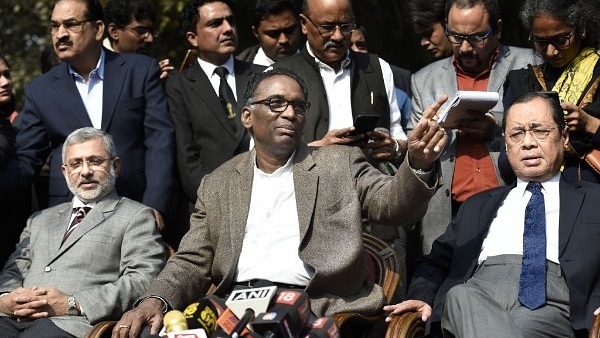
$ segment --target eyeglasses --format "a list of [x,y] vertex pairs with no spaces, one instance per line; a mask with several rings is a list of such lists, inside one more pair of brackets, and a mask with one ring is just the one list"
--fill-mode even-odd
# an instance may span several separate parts
[[317,24],[313,21],[306,15],[303,16],[315,26],[320,33],[325,34],[333,34],[338,27],[342,34],[351,34],[356,27],[356,22],[337,24]]
[[527,130],[525,129],[516,130],[512,133],[508,135],[511,141],[515,144],[520,144],[524,141],[525,135],[528,131],[537,141],[543,141],[547,140],[552,130],[557,129],[554,127],[544,129],[536,128]]
[[101,167],[106,161],[113,160],[109,158],[91,157],[84,160],[80,159],[74,160],[63,166],[67,167],[71,173],[78,173],[82,171],[84,163],[86,163],[90,169],[95,170],[105,169]]
[[53,34],[57,33],[60,28],[61,24],[63,26],[65,30],[71,33],[81,33],[83,30],[83,25],[88,22],[92,22],[97,20],[91,19],[87,19],[82,21],[72,20],[65,21],[61,23],[53,21],[50,24],[51,33]]
[[482,45],[485,41],[491,34],[493,30],[490,27],[486,33],[482,34],[474,33],[476,34],[463,35],[454,33],[450,33],[447,26],[445,28],[445,33],[451,43],[455,44],[460,45],[466,40],[470,45],[474,46],[478,46]]
[[157,29],[146,27],[137,27],[133,28],[125,26],[122,27],[122,29],[125,29],[130,31],[134,33],[140,37],[140,38],[144,39],[151,35],[154,39],[159,37],[159,33]]
[[277,113],[282,113],[286,110],[289,105],[291,105],[296,115],[303,115],[307,114],[310,108],[310,103],[303,100],[293,101],[289,101],[284,98],[280,97],[272,97],[254,102],[250,104],[262,104],[268,106],[271,111]]
[[549,44],[551,44],[557,49],[565,49],[570,46],[572,36],[576,32],[574,27],[568,35],[556,36],[547,39],[543,39],[537,38],[532,35],[529,36],[529,41],[533,43],[534,47],[538,50],[545,51],[547,50]]

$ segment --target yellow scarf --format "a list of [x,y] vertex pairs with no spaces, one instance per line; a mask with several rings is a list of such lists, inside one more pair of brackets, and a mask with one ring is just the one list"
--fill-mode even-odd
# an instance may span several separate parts
[[570,102],[579,106],[579,101],[585,89],[592,77],[595,66],[600,57],[594,48],[584,48],[572,61],[562,73],[552,89],[554,91],[558,92],[562,102]]

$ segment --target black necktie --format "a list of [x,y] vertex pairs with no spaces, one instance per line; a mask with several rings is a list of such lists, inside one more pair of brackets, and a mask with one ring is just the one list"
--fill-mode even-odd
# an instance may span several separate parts
[[[228,74],[228,70],[224,67],[218,67],[214,69],[214,73],[218,75],[220,79],[219,92],[219,97],[222,103],[226,109],[228,119],[232,120],[235,118],[236,114],[235,110],[237,105],[234,94],[231,88],[228,84],[226,80],[226,75]],[[235,129],[235,124],[232,124],[234,127]]]
[[525,214],[523,241],[523,255],[522,268],[519,286],[519,301],[526,307],[532,310],[542,307],[546,304],[546,228],[544,196],[541,191],[541,183],[537,182],[529,182],[527,189],[533,193],[526,207]]
[[64,236],[61,244],[64,243],[77,226],[84,218],[91,209],[91,207],[84,206],[86,207],[82,207],[78,208],[74,218],[71,222]]

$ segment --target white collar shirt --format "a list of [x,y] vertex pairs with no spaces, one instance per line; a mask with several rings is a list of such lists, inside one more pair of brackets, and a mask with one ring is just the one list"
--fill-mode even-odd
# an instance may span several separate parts
[[69,65],[69,71],[75,83],[86,110],[94,128],[101,129],[102,125],[103,92],[103,87],[105,56],[104,50],[102,48],[96,68],[89,73],[88,82]]
[[[487,257],[505,254],[512,254],[523,255],[523,240],[525,208],[532,194],[526,190],[528,182],[518,179],[516,187],[509,192],[502,204],[499,208],[495,217],[492,222],[485,239],[484,239],[478,262],[483,262]],[[542,183],[542,191],[544,198],[546,221],[546,255],[548,260],[558,264],[558,252],[560,201],[559,187],[560,173],[550,179]]]
[[217,67],[223,67],[227,69],[228,73],[226,76],[226,80],[232,91],[237,102],[238,101],[236,88],[236,84],[234,68],[234,61],[233,56],[230,56],[226,62],[220,66],[216,66],[199,58],[197,58],[199,64],[202,69],[207,76],[217,96],[219,96],[220,77],[214,72]]
[[299,224],[297,210],[293,177],[293,161],[294,155],[292,155],[286,164],[271,174],[266,174],[257,167],[255,162],[249,213],[246,224],[243,244],[237,267],[237,274],[236,281],[246,281],[254,279],[265,279],[275,282],[297,285],[307,285],[314,271],[300,259],[298,252],[300,239]]

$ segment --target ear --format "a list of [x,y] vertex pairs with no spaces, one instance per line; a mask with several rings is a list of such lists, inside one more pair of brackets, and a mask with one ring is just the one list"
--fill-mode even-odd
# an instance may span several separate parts
[[258,39],[258,31],[256,27],[254,26],[252,26],[251,29],[254,36]]
[[117,41],[119,40],[120,30],[114,23],[110,23],[107,28],[107,32],[110,37],[113,41]]
[[307,18],[303,15],[305,14],[299,14],[300,24],[301,24],[302,32],[305,36],[306,35],[308,34],[307,27],[307,22],[308,24]]
[[115,157],[113,160],[113,167],[115,170],[116,175],[118,175],[120,171],[121,163],[121,161],[119,157]]
[[502,30],[503,26],[503,21],[500,19],[497,20],[494,30],[494,34],[497,38],[498,39],[502,38],[501,37]]
[[565,150],[569,148],[568,143],[569,145],[569,134],[568,127],[564,127],[566,128],[563,131],[563,135],[562,133]]
[[62,173],[66,181],[67,179],[68,181],[68,174],[66,165],[62,165],[61,168]]
[[251,130],[252,124],[252,114],[251,110],[248,107],[244,107],[242,111],[241,120],[241,121],[243,125],[246,129]]
[[185,35],[188,42],[194,47],[198,47],[197,35],[195,33],[187,31]]
[[95,37],[97,41],[101,41],[103,40],[106,26],[104,24],[101,20],[97,20],[95,23],[95,28],[97,31]]

